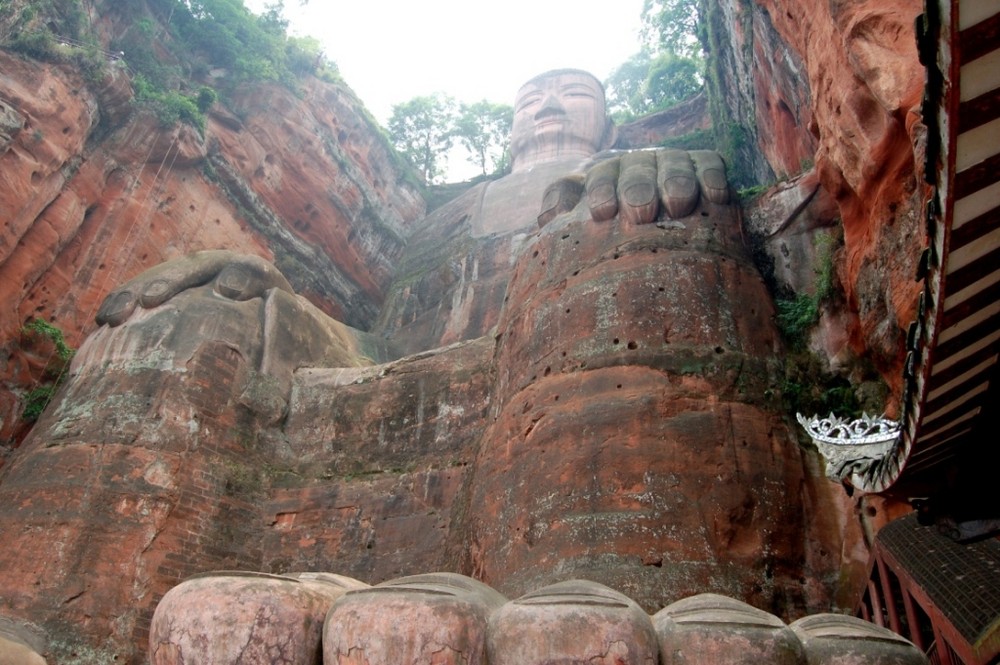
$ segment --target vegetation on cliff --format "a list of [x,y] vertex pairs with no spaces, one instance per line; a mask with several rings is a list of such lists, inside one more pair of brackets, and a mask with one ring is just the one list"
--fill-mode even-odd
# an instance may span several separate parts
[[49,322],[42,319],[33,319],[22,328],[22,345],[35,349],[45,360],[43,380],[29,390],[24,399],[24,407],[21,418],[28,422],[34,422],[40,415],[63,381],[70,362],[76,351],[66,343],[63,331]]
[[613,71],[605,82],[609,111],[617,122],[626,122],[641,116],[670,108],[692,97],[703,88],[705,63],[698,35],[703,13],[699,6],[699,0],[645,0],[642,12],[642,46],[639,52],[633,55]]
[[333,82],[340,79],[335,65],[325,58],[316,39],[287,36],[281,1],[273,4],[260,16],[251,13],[240,0],[123,0],[101,6],[97,16],[93,7],[84,8],[80,0],[0,0],[0,45],[42,61],[78,64],[88,80],[101,81],[109,66],[124,64],[132,77],[136,103],[151,108],[166,126],[179,121],[204,129],[204,113],[219,96],[248,81],[275,81],[292,85],[304,75],[314,75]]

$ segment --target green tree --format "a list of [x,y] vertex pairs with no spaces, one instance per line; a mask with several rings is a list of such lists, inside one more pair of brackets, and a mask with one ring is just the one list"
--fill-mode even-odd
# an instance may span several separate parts
[[509,105],[490,102],[485,99],[471,104],[461,104],[454,128],[454,133],[464,147],[470,152],[469,161],[482,169],[482,175],[494,173],[503,168],[506,159],[513,116],[513,108]]
[[642,50],[629,58],[615,69],[605,82],[607,107],[609,112],[617,122],[626,122],[635,118],[637,114],[642,114],[635,107],[635,100],[640,99],[642,95],[642,89],[649,72],[651,57],[647,50]]
[[701,90],[703,86],[700,61],[668,52],[662,52],[654,58],[647,52],[641,51],[630,58],[613,72],[606,83],[609,110],[617,121],[628,121],[640,116],[669,108],[689,98]]
[[452,98],[439,94],[428,96],[418,96],[406,102],[394,105],[388,124],[389,136],[396,149],[407,158],[420,173],[425,183],[431,183],[443,173],[447,151],[452,147],[454,139],[455,103]]
[[662,110],[675,105],[698,93],[703,87],[700,63],[692,58],[678,56],[664,51],[651,62],[643,88],[643,103],[647,105],[647,112]]
[[653,52],[665,51],[698,60],[702,58],[703,48],[698,36],[701,17],[700,0],[644,0],[642,12],[642,37],[648,49]]

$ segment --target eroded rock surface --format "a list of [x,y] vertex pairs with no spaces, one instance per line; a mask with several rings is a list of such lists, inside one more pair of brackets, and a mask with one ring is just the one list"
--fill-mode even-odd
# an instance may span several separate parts
[[[219,573],[188,580],[169,592],[157,609],[149,652],[153,663],[282,663],[310,665],[406,665],[430,662],[438,665],[592,663],[597,665],[716,663],[723,665],[774,663],[781,665],[846,665],[870,662],[901,665],[927,665],[927,658],[909,642],[883,629],[850,616],[822,614],[806,617],[789,626],[775,616],[734,599],[714,594],[701,594],[682,599],[650,617],[630,597],[590,580],[574,579],[541,588],[510,601],[486,585],[465,576],[448,573],[428,573],[391,580],[370,588],[337,575],[327,599],[315,598],[289,578],[248,573]],[[315,628],[318,608],[329,606],[323,627],[321,653]]]
[[348,591],[367,587],[364,583],[348,578],[324,573],[306,573],[295,576],[279,576],[242,572],[208,574],[190,579],[170,590],[158,604],[150,629],[149,657],[152,665],[179,665],[237,663],[269,663],[285,665],[318,665],[323,623],[331,606]]
[[46,364],[24,349],[18,330],[33,317],[50,321],[63,330],[71,347],[77,347],[90,330],[99,303],[111,290],[145,269],[196,250],[226,248],[274,261],[298,291],[328,314],[355,326],[369,326],[377,315],[411,223],[424,212],[424,202],[393,163],[386,144],[349,90],[314,79],[304,79],[296,92],[277,84],[241,86],[226,109],[218,105],[209,115],[204,136],[185,124],[164,129],[151,113],[132,112],[129,79],[120,73],[91,86],[70,68],[39,63],[0,51],[0,219],[0,385],[0,441],[20,435],[21,391],[36,385]]
[[914,23],[924,6],[919,0],[843,2],[794,2],[775,0],[747,3],[725,0],[715,13],[720,87],[733,121],[743,124],[754,147],[739,151],[740,167],[754,174],[756,182],[767,183],[815,169],[825,194],[835,202],[844,236],[844,253],[838,257],[838,274],[846,292],[847,312],[840,320],[847,324],[852,350],[875,364],[894,393],[900,393],[905,332],[914,315],[919,288],[914,279],[924,231],[921,221],[928,190],[922,180],[925,131],[918,112],[924,83],[924,70],[918,59]]
[[497,334],[498,344],[494,414],[478,456],[469,514],[468,567],[511,597],[558,578],[582,576],[631,593],[645,609],[657,608],[698,590],[713,589],[768,607],[817,601],[800,597],[799,577],[806,517],[787,491],[805,482],[800,450],[784,424],[768,410],[767,397],[775,389],[775,357],[780,347],[767,291],[743,249],[734,206],[702,201],[690,215],[635,227],[618,220],[596,223],[581,208],[545,226],[518,260]]

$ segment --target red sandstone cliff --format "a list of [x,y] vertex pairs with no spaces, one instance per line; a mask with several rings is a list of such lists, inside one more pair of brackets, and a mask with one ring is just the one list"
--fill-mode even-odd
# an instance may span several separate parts
[[[262,428],[250,366],[229,344],[205,343],[177,373],[154,367],[88,367],[73,413],[49,413],[0,488],[3,504],[20,506],[3,559],[9,607],[50,627],[138,654],[154,603],[172,583],[211,567],[328,568],[373,580],[454,564],[463,486],[476,466],[477,444],[490,419],[491,338],[372,368],[299,373],[287,422]],[[105,292],[145,267],[201,247],[224,246],[274,259],[294,283],[328,312],[358,324],[370,323],[382,300],[409,220],[421,213],[422,202],[399,179],[347,91],[316,81],[305,82],[301,99],[282,87],[242,91],[211,115],[205,138],[186,128],[161,129],[150,116],[127,116],[128,83],[113,77],[92,91],[75,72],[3,54],[0,70],[10,138],[0,159],[4,191],[22,192],[2,218],[3,331],[10,343],[28,315],[51,317],[77,341]],[[857,322],[848,326],[858,353],[872,353],[890,380],[900,355],[895,345],[912,306],[909,261],[916,256],[920,202],[910,109],[919,65],[903,31],[916,7],[889,8],[874,2],[816,6],[769,0],[758,5],[732,4],[733,42],[753,44],[740,93],[755,119],[755,140],[762,148],[753,171],[794,174],[814,159],[817,171],[801,188],[821,184],[826,197],[812,212],[820,225],[842,218],[846,245],[839,266]],[[643,368],[598,367],[587,390],[570,400],[581,375],[539,359],[547,338],[538,337],[530,358],[510,365],[529,375],[535,358],[553,403],[510,401],[498,424],[550,442],[553,464],[564,462],[575,443],[576,408],[593,417],[619,406],[637,421],[613,435],[646,445],[666,431],[682,440],[718,439],[747,474],[740,482],[771,481],[760,497],[734,490],[739,473],[720,460],[720,475],[690,469],[705,459],[661,460],[659,468],[715,489],[704,519],[711,547],[753,561],[766,530],[778,585],[797,586],[795,564],[802,555],[827,573],[839,563],[859,564],[866,554],[843,509],[828,509],[839,488],[821,479],[813,457],[792,445],[785,426],[753,405],[769,384],[750,382],[750,396],[734,395],[739,384],[708,388],[707,372],[679,366],[671,386],[650,388]],[[757,443],[744,454],[733,430],[663,424],[657,419],[702,416],[696,408],[675,414],[676,402],[652,403],[655,391],[698,401],[705,414],[736,414]],[[519,515],[546,497],[540,484],[512,483],[507,492],[526,492],[501,509],[531,523],[547,516],[540,507]],[[621,493],[580,494],[585,500],[639,500],[647,480],[634,463],[619,480]],[[643,548],[628,553],[639,570],[657,572],[670,553]],[[6,375],[29,381],[33,361],[9,346]],[[667,335],[643,329],[634,349],[621,337],[622,358]],[[823,603],[831,591],[820,576],[808,578],[806,594]],[[463,538],[469,566],[500,567]],[[652,245],[631,247],[640,259],[619,269],[641,271],[655,252]],[[766,521],[755,513],[757,505],[788,508],[788,519]],[[40,552],[32,534],[47,530],[63,544]],[[708,345],[712,367],[736,356],[727,347]],[[123,115],[120,129],[100,129],[106,108]],[[643,322],[623,309],[610,322],[626,329]],[[459,275],[430,275],[449,286],[466,276],[464,263]],[[741,305],[758,300],[746,277]],[[571,309],[586,311],[592,300],[581,295]],[[621,293],[639,292],[643,285],[631,278]],[[572,327],[583,346],[591,329]],[[543,333],[563,325],[553,314]],[[774,336],[762,323],[749,332]],[[808,543],[798,527],[812,526]],[[602,459],[588,447],[585,461]]]
[[22,392],[35,384],[51,350],[21,337],[20,328],[33,317],[46,319],[62,329],[73,347],[92,329],[95,310],[108,291],[146,268],[196,250],[222,247],[274,260],[300,292],[330,315],[362,328],[374,320],[411,221],[424,213],[421,195],[405,181],[379,131],[348,88],[307,77],[288,86],[273,84],[245,85],[210,111],[204,135],[188,125],[163,126],[151,113],[132,110],[129,75],[119,64],[111,63],[107,79],[99,84],[89,83],[73,66],[45,64],[0,50],[0,105],[6,130],[0,137],[0,414],[0,440],[9,440],[18,429]]
[[[895,395],[900,393],[905,331],[914,315],[919,287],[914,278],[923,239],[922,210],[928,192],[922,181],[923,143],[919,109],[925,74],[917,56],[914,20],[923,9],[920,0],[828,2],[776,0],[724,0],[710,6],[716,74],[725,121],[739,126],[744,140],[733,153],[746,163],[739,165],[759,183],[812,171],[787,213],[816,193],[817,180],[822,189],[786,237],[812,232],[818,226],[843,227],[844,247],[835,257],[837,272],[846,294],[846,310],[836,317],[854,352],[874,362]],[[794,267],[808,279],[815,266],[807,262]],[[792,226],[796,219],[769,219],[768,233],[786,221]]]

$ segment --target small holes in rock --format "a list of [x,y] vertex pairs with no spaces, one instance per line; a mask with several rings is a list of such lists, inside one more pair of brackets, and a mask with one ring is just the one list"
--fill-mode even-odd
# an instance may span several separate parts
[[539,253],[537,250],[535,250],[532,255],[533,257],[537,257]]
[[623,387],[622,384],[618,384],[617,383],[616,388],[620,390]]
[[566,308],[565,311],[565,313],[569,314],[571,311],[571,309],[570,308]]
[[634,350],[637,349],[637,343],[634,341],[629,341],[627,344],[627,348],[630,350]]
[[620,258],[620,254],[618,253],[616,253],[613,256],[613,260],[614,258],[616,260]]
[[564,239],[562,240],[569,238],[570,236],[569,234],[566,234],[562,235],[561,239]]
[[554,401],[558,401],[559,399],[559,395],[555,395],[554,397]]
[[562,351],[561,354],[562,357],[566,357],[567,353],[566,351]]
[[549,376],[551,373],[551,367],[546,367],[543,373],[543,376]]
[[714,353],[720,354],[724,353],[724,351],[723,347],[719,346],[716,346],[714,350],[716,352]]
[[658,249],[656,248],[652,248],[651,252],[654,254],[658,253]]
[[580,271],[579,270],[575,270],[572,274],[573,276],[577,276],[578,275]]
[[620,342],[619,338],[614,338],[612,341],[613,345],[618,345]]
[[708,217],[709,215],[709,213],[705,211],[702,211],[701,214],[702,217]]
[[663,292],[665,291],[665,287],[660,286],[658,289],[659,292]]

